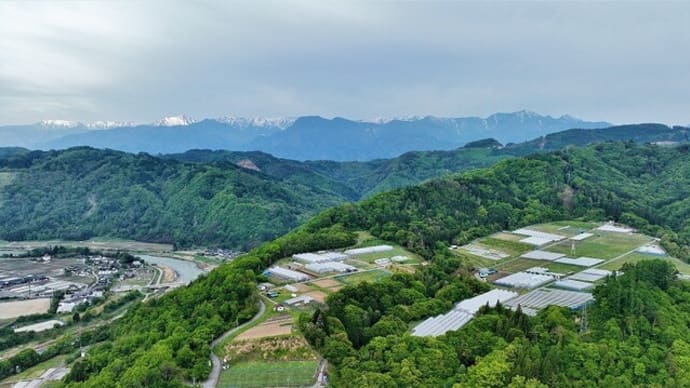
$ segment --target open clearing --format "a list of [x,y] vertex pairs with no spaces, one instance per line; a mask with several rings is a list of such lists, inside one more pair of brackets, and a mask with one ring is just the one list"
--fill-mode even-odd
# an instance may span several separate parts
[[121,250],[141,252],[172,252],[174,247],[170,244],[165,244],[149,243],[127,240],[100,238],[95,238],[90,240],[80,241],[52,240],[38,241],[27,241],[5,242],[0,244],[0,248],[6,248],[30,250],[36,248],[40,248],[60,245],[68,247],[86,247],[96,250]]
[[303,295],[312,297],[314,300],[320,303],[324,303],[327,296],[327,294],[321,291],[313,291],[306,293]]
[[39,299],[35,299],[0,303],[0,319],[13,319],[23,315],[39,314],[48,312],[50,305],[50,298],[43,298]]
[[406,264],[408,264],[422,261],[419,256],[406,250],[401,247],[397,246],[393,246],[392,250],[362,254],[352,255],[353,259],[372,264],[375,260],[383,258],[390,258],[394,256],[405,256],[410,258],[411,260],[406,261]]
[[643,260],[668,260],[676,267],[681,274],[690,275],[690,264],[684,262],[676,258],[668,256],[661,256],[644,254],[635,252],[625,256],[619,259],[605,264],[598,268],[609,270],[619,270],[624,264],[628,263],[633,264]]
[[281,316],[266,321],[242,333],[235,338],[235,340],[240,341],[250,339],[254,339],[291,334],[292,330],[292,316]]
[[292,285],[293,286],[296,288],[297,288],[298,292],[308,292],[312,290],[307,284],[301,283],[297,283]]
[[308,386],[314,384],[319,361],[319,357],[311,348],[302,335],[294,334],[293,335],[246,340],[242,341],[235,339],[225,347],[224,361],[229,368],[222,371],[218,387],[275,387]]
[[384,277],[392,276],[390,272],[382,270],[373,270],[369,271],[356,273],[349,275],[344,275],[336,277],[339,281],[349,285],[361,283],[365,281],[372,283],[377,281]]
[[508,232],[499,232],[489,236],[489,238],[491,238],[508,241],[518,241],[524,238],[526,236],[523,236],[515,234]]
[[577,221],[557,221],[548,223],[529,226],[530,229],[542,232],[556,234],[568,237],[571,237],[576,235],[583,231],[590,230],[600,225],[596,223]]
[[478,243],[482,246],[488,247],[488,249],[493,249],[501,251],[511,256],[515,256],[520,255],[533,249],[533,246],[523,243],[516,241],[504,240],[491,237],[487,237],[479,240]]
[[340,286],[342,285],[337,281],[333,279],[319,279],[321,280],[314,281],[313,284],[319,287],[324,288],[328,288]]
[[574,257],[584,256],[608,260],[635,249],[651,241],[651,238],[640,234],[629,234],[595,231],[596,233],[594,237],[581,241],[575,243],[575,255],[571,254],[571,241],[564,241],[557,244],[553,245],[546,249],[548,251],[562,253]]
[[242,363],[232,367],[223,373],[222,372],[218,387],[258,388],[261,387],[295,387],[306,386],[314,384],[318,365],[318,361],[286,361],[282,362],[252,362]]

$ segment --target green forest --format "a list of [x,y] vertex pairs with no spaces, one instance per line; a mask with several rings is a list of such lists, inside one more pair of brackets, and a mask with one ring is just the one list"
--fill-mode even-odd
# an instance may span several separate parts
[[[173,244],[177,247],[210,246],[249,249],[286,233],[325,209],[336,205],[374,197],[378,193],[415,184],[457,172],[490,166],[500,161],[533,153],[564,149],[569,146],[619,139],[639,141],[687,141],[687,129],[653,124],[642,124],[595,130],[569,130],[519,144],[502,145],[491,139],[474,142],[454,151],[411,152],[392,159],[365,162],[295,161],[280,159],[264,153],[197,150],[182,154],[155,156],[80,147],[62,151],[30,151],[19,148],[0,149],[0,240],[26,240],[49,239],[82,240],[94,237],[112,237]],[[448,178],[410,191],[398,191],[388,194],[401,201],[400,195],[420,195],[429,198],[457,183]],[[392,240],[405,241],[407,230],[400,227],[400,215],[385,214],[385,224],[374,220],[384,237],[391,240],[389,228],[400,234]],[[424,245],[457,237],[456,228],[408,244]],[[487,220],[468,233],[475,234],[497,225],[495,220]],[[638,193],[622,194],[614,187],[613,193],[622,201],[637,197]],[[483,208],[491,219],[507,209],[502,202],[502,209]],[[444,207],[445,217],[453,218],[470,216]],[[435,216],[434,222],[414,229],[439,227],[446,222]],[[508,191],[497,200],[516,206]],[[646,212],[643,217],[655,224],[657,215]],[[544,193],[547,205],[554,203],[553,193]],[[366,200],[362,208],[375,204]],[[595,175],[581,178],[598,180]],[[596,195],[595,201],[606,200]],[[662,173],[651,170],[647,174]]]
[[76,363],[64,384],[68,386],[169,387],[204,378],[208,373],[209,341],[216,335],[250,318],[256,308],[255,280],[264,267],[292,253],[354,245],[356,230],[367,230],[376,237],[401,243],[430,260],[430,264],[413,274],[398,274],[374,284],[366,282],[344,288],[327,299],[327,308],[299,318],[303,335],[334,365],[331,376],[334,386],[384,387],[407,386],[469,386],[524,387],[561,386],[684,386],[688,385],[690,286],[675,278],[675,268],[661,261],[643,262],[624,268],[625,275],[609,279],[595,290],[596,302],[590,307],[588,324],[582,329],[579,315],[553,306],[533,318],[499,307],[486,311],[458,332],[435,338],[416,338],[406,334],[409,323],[446,311],[454,302],[484,291],[487,286],[470,278],[465,264],[445,248],[451,243],[460,243],[508,227],[516,227],[542,221],[574,218],[623,221],[661,238],[664,246],[687,261],[688,222],[688,146],[670,148],[630,143],[611,143],[504,161],[488,169],[467,172],[413,187],[380,194],[358,204],[347,204],[322,213],[294,231],[258,248],[185,287],[133,308],[109,329],[109,338],[93,346],[88,357]]
[[0,240],[34,240],[58,238],[72,240],[82,240],[94,237],[119,237],[151,242],[162,242],[185,246],[201,244],[248,248],[285,233],[326,207],[341,203],[343,198],[325,190],[277,179],[227,163],[208,164],[186,163],[141,154],[137,155],[114,151],[85,148],[76,148],[65,151],[31,152],[0,158],[0,197]]

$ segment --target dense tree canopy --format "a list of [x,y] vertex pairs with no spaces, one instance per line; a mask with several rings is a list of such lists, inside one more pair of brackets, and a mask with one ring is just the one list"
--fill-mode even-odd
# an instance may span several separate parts
[[690,285],[675,279],[675,271],[666,262],[644,262],[624,268],[625,276],[609,279],[595,291],[596,303],[591,306],[587,330],[581,332],[577,313],[551,306],[534,318],[499,307],[485,311],[461,331],[433,339],[412,337],[406,333],[410,323],[447,310],[455,302],[485,290],[485,286],[468,277],[462,262],[444,249],[450,242],[461,242],[505,228],[570,217],[622,220],[661,238],[668,250],[687,259],[689,149],[614,143],[501,162],[492,168],[461,174],[410,188],[382,194],[365,201],[328,210],[290,234],[265,245],[181,289],[133,308],[112,326],[110,339],[93,347],[88,358],[76,364],[67,379],[70,386],[174,386],[183,381],[207,376],[210,338],[249,318],[255,310],[255,275],[275,260],[297,252],[353,245],[355,230],[368,230],[377,237],[401,243],[432,261],[414,274],[397,274],[376,284],[367,283],[346,287],[328,298],[328,308],[300,318],[300,326],[305,336],[333,365],[332,381],[337,386],[381,387],[416,386],[508,386],[512,387],[688,385]]

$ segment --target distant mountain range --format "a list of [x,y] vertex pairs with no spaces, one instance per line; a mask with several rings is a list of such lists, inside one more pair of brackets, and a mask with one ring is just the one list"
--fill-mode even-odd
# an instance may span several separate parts
[[152,124],[137,125],[127,122],[104,121],[86,124],[61,120],[51,120],[31,125],[0,127],[0,146],[17,146],[35,149],[63,149],[76,146],[87,146],[133,152],[147,152],[153,154],[179,153],[192,149],[251,151],[262,151],[279,157],[300,160],[362,161],[395,157],[409,151],[452,150],[477,139],[493,138],[503,143],[521,142],[551,133],[573,128],[588,129],[609,127],[610,123],[585,121],[566,115],[557,118],[526,111],[499,113],[487,117],[443,118],[433,116],[361,121],[338,118],[328,119],[316,116],[268,119],[260,118],[250,119],[230,117],[197,121],[185,116],[166,117]]

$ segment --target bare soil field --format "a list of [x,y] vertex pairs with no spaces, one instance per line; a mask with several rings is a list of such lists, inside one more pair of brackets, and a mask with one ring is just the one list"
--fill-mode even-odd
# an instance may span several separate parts
[[327,296],[327,294],[321,291],[313,291],[303,294],[311,297],[315,300],[320,303],[324,303]]
[[322,279],[312,282],[317,286],[323,288],[329,288],[339,286],[343,285],[341,283],[333,279]]
[[304,283],[297,283],[292,285],[297,288],[299,292],[308,292],[312,290],[313,289],[306,284]]
[[0,319],[12,319],[24,315],[38,314],[47,312],[50,306],[50,298],[43,298],[39,299],[35,299],[0,303]]
[[256,339],[275,336],[288,335],[292,333],[292,317],[288,316],[281,316],[281,317],[264,322],[242,333],[235,338],[235,341],[240,341],[250,339]]
[[163,278],[161,282],[162,283],[171,283],[176,281],[178,276],[176,272],[171,268],[167,266],[160,265],[156,265],[162,270],[163,274]]
[[24,241],[8,242],[4,244],[0,244],[0,246],[8,248],[29,250],[31,249],[59,245],[71,247],[87,247],[96,250],[123,250],[134,251],[157,252],[171,252],[174,247],[170,244],[165,244],[149,243],[126,240],[108,239],[96,239],[81,241],[50,240],[48,241]]
[[235,362],[240,361],[260,360],[267,361],[313,360],[318,360],[318,356],[313,351],[305,339],[301,336],[289,336],[285,337],[278,337],[258,339],[242,340],[236,339],[226,346],[226,353],[229,358]]
[[49,262],[37,262],[27,258],[4,258],[0,260],[0,275],[5,276],[22,276],[32,274],[42,274],[46,276],[50,276],[57,277],[64,276],[64,268],[73,265],[81,263],[81,260],[75,259],[55,259]]

